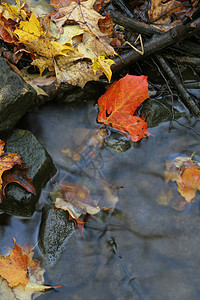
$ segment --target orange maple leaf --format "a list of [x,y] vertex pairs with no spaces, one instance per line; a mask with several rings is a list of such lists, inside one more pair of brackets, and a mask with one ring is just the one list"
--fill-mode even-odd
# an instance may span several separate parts
[[137,115],[135,115],[136,111],[143,101],[149,97],[148,89],[147,76],[133,76],[127,74],[125,77],[115,82],[110,86],[108,88],[104,95],[103,95],[98,99],[99,109],[98,122],[103,123],[106,125],[112,124],[112,127],[116,129],[121,131],[121,133],[127,136],[134,142],[138,141],[149,134],[147,130],[147,123],[141,118]]
[[196,192],[197,191],[199,190],[200,192],[200,167],[196,166],[189,166],[187,169],[186,167],[180,177],[182,178],[179,180],[177,180],[178,190],[183,197],[184,197],[187,202],[191,202],[191,200],[195,198]]
[[4,152],[5,142],[1,140],[0,141],[0,202],[1,204],[3,198],[5,195],[5,189],[8,184],[12,182],[15,182],[19,184],[24,187],[27,191],[32,193],[34,194],[37,192],[32,184],[32,179],[26,176],[27,168],[25,169],[20,168],[20,165],[22,165],[22,162],[19,155],[16,153],[6,153]]
[[200,163],[196,161],[192,160],[192,158],[190,157],[186,157],[178,156],[172,161],[166,161],[165,181],[167,184],[170,180],[176,182],[178,187],[178,191],[185,200],[185,204],[190,203],[195,198],[197,190],[198,191],[200,191]]
[[28,255],[24,254],[23,253],[22,249],[19,245],[15,243],[15,238],[14,241],[15,245],[12,250],[11,254],[5,258],[4,257],[0,257],[0,276],[5,279],[10,287],[14,287],[20,284],[24,286],[26,286],[29,280],[29,275],[28,268],[30,261]]

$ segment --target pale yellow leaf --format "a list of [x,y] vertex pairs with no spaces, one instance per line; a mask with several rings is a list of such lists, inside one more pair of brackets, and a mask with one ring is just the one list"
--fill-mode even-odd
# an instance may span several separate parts
[[64,67],[63,68],[61,63],[60,65],[60,59],[58,59],[56,65],[55,63],[55,68],[56,76],[58,83],[65,82],[69,83],[70,84],[79,86],[83,88],[88,81],[96,80],[100,79],[99,78],[103,73],[100,69],[95,75],[90,63],[86,61],[81,61],[76,63],[72,63],[68,68]]
[[[73,20],[77,22],[80,26],[83,29],[90,32],[96,36],[96,37],[100,37],[106,35],[100,31],[98,24],[99,19],[102,19],[102,16],[92,8],[95,2],[95,0],[87,0],[89,1],[77,2],[72,1],[71,4],[65,7],[61,7],[58,11],[58,18],[54,19],[54,20],[59,28],[60,27],[68,20]],[[59,17],[59,15],[64,15],[63,17]]]

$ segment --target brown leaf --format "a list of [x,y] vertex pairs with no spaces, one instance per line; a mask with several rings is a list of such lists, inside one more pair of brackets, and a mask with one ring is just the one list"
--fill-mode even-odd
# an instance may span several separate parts
[[101,19],[99,19],[98,24],[101,31],[101,32],[106,33],[109,37],[113,32],[113,26],[114,24],[108,13],[107,12],[105,18]]
[[35,194],[36,192],[34,187],[31,182],[31,179],[26,176],[26,173],[28,169],[21,169],[20,166],[22,162],[19,155],[15,153],[4,153],[5,142],[1,140],[0,141],[0,202],[2,202],[3,198],[5,195],[5,188],[9,183],[14,182],[15,182],[23,186],[27,191]]
[[151,3],[151,8],[148,12],[148,21],[152,23],[159,24],[169,23],[171,20],[171,16],[174,12],[179,11],[183,8],[183,4],[179,1],[175,0],[164,1],[160,0],[152,0]]
[[76,184],[68,182],[61,182],[59,183],[60,187],[60,191],[55,191],[51,193],[51,196],[55,202],[55,206],[56,208],[60,208],[69,212],[70,216],[74,219],[78,219],[82,214],[87,214],[85,213],[92,214],[90,215],[96,214],[100,211],[100,207],[98,206],[98,202],[92,199],[89,192],[86,188]]
[[16,165],[10,170],[4,172],[2,177],[3,179],[3,195],[5,195],[5,189],[8,184],[13,182],[17,183],[23,187],[29,192],[33,194],[36,194],[36,191],[32,183],[32,179],[27,176],[27,170],[28,172],[29,168],[21,168],[20,166]]

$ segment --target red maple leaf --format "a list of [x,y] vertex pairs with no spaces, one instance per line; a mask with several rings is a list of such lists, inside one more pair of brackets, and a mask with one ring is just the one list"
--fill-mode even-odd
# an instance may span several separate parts
[[147,76],[135,76],[126,74],[127,75],[118,81],[115,82],[110,86],[108,88],[104,95],[103,95],[98,99],[99,109],[98,122],[103,123],[106,125],[112,125],[112,127],[118,130],[123,134],[127,136],[134,142],[138,141],[144,137],[149,135],[147,128],[147,123],[140,117],[135,113],[141,104],[145,99],[149,98]]

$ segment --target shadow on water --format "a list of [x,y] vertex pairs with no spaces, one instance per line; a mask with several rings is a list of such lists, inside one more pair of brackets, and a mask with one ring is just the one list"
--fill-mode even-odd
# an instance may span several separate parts
[[[87,102],[81,105],[71,107],[67,104],[57,105],[51,104],[47,105],[36,112],[30,112],[24,121],[24,127],[32,131],[48,150],[58,168],[58,172],[54,179],[58,182],[63,179],[83,183],[95,194],[102,193],[103,185],[94,180],[100,169],[108,183],[124,187],[115,191],[119,199],[114,211],[104,211],[88,219],[83,236],[77,231],[67,240],[64,250],[55,264],[51,266],[46,265],[40,252],[36,249],[36,257],[43,261],[46,271],[46,284],[61,285],[60,289],[42,294],[39,299],[135,299],[153,300],[168,299],[186,300],[191,299],[195,300],[200,299],[199,277],[200,273],[200,247],[199,196],[196,197],[196,202],[186,205],[184,209],[179,211],[173,208],[173,203],[165,206],[161,201],[162,195],[168,192],[164,179],[165,162],[179,155],[190,155],[195,152],[195,159],[199,160],[199,138],[193,131],[175,124],[170,131],[168,122],[161,124],[155,128],[150,129],[151,136],[143,140],[136,145],[132,144],[130,149],[124,152],[119,152],[104,145],[99,151],[95,161],[90,163],[87,156],[77,163],[63,153],[62,149],[76,149],[87,142],[88,135],[98,127],[94,118],[91,119]],[[31,219],[23,219],[2,215],[0,228],[1,250],[6,246],[12,247],[12,237],[15,237],[19,244],[36,244],[41,217],[41,208],[49,202],[48,194],[54,185],[50,181],[41,195],[37,211]],[[178,200],[181,196],[177,192],[176,184],[174,182],[170,187],[173,191],[173,198]],[[195,129],[200,130],[200,122],[194,122]],[[182,118],[182,122],[188,122]]]

